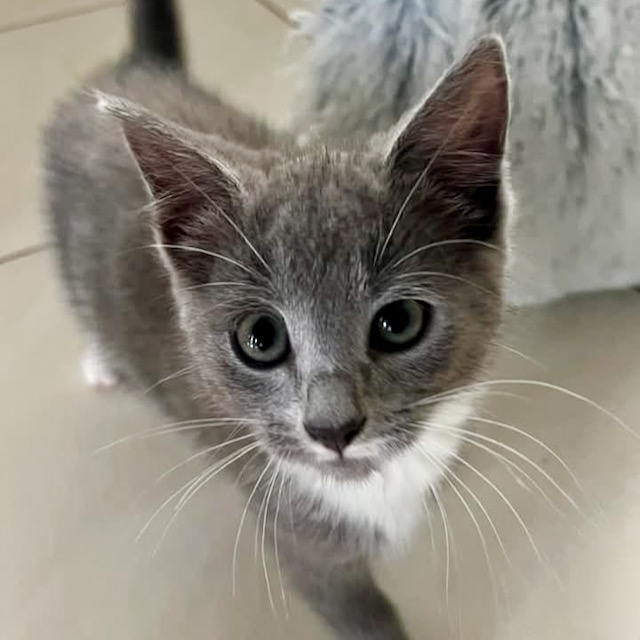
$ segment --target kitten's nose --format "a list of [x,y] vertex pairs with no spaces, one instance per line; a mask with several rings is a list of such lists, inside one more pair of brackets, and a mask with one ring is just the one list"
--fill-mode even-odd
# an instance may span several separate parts
[[341,454],[362,430],[366,419],[359,406],[352,382],[344,376],[326,374],[315,378],[309,386],[304,418],[305,429],[312,438],[326,447]]
[[341,454],[344,450],[356,437],[363,428],[365,421],[364,416],[339,425],[319,423],[313,423],[305,422],[305,428],[308,434],[315,440],[326,447]]

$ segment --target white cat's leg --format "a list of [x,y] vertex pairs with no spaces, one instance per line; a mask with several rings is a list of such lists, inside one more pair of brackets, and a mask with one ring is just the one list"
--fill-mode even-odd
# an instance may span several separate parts
[[82,361],[82,370],[85,381],[90,387],[101,389],[113,388],[118,382],[118,377],[110,365],[109,360],[100,344],[96,341],[91,340],[85,350]]

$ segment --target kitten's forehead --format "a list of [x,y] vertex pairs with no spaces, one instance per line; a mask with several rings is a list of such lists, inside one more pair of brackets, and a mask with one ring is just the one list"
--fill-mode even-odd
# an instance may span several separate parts
[[379,166],[364,154],[343,152],[326,152],[322,151],[287,163],[275,169],[270,175],[264,191],[260,196],[266,214],[285,231],[295,234],[309,232],[324,234],[364,231],[367,227],[374,226],[378,218],[378,206],[383,190]]
[[366,288],[381,227],[381,189],[379,176],[373,167],[356,155],[342,153],[320,154],[284,165],[273,171],[263,193],[258,197],[256,214],[266,228],[262,235],[265,251],[270,254],[274,271],[280,274],[280,279],[294,295],[296,290],[306,295],[322,293],[325,288],[327,295],[354,297],[362,293]]

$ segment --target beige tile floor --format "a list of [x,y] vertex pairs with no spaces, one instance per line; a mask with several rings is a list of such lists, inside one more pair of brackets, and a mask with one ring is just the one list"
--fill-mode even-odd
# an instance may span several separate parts
[[[98,395],[83,388],[77,364],[81,347],[46,252],[9,260],[12,252],[27,249],[45,238],[38,214],[37,129],[56,96],[95,64],[117,52],[125,40],[124,8],[85,0],[31,0],[22,4],[1,0],[0,5],[0,137],[0,274],[0,337],[1,440],[0,451],[0,638],[10,640],[126,640],[327,638],[314,616],[286,589],[289,616],[284,615],[274,566],[269,569],[277,596],[275,615],[269,607],[261,563],[255,563],[252,524],[242,539],[236,596],[231,595],[232,549],[243,501],[221,482],[199,493],[153,556],[167,518],[160,518],[137,543],[136,534],[163,500],[196,470],[188,467],[159,483],[156,476],[189,455],[188,441],[173,436],[137,441],[95,456],[99,446],[163,422],[148,405],[123,393]],[[640,624],[640,442],[609,415],[584,402],[548,388],[513,383],[499,388],[511,394],[488,399],[483,414],[525,430],[529,438],[496,426],[478,425],[478,432],[503,444],[496,449],[525,470],[530,479],[480,449],[468,450],[468,459],[487,479],[463,467],[456,472],[481,500],[485,513],[468,493],[449,490],[446,501],[452,535],[448,593],[443,525],[436,517],[405,556],[379,567],[380,579],[398,604],[414,638],[481,640],[639,640]],[[523,312],[511,320],[502,342],[534,359],[536,364],[502,348],[494,379],[536,380],[569,388],[612,410],[629,428],[640,430],[640,293],[624,292],[583,297],[544,309]],[[275,120],[284,120],[292,91],[283,69],[282,48],[288,32],[275,16],[251,0],[190,0],[184,3],[193,69],[202,80]],[[530,438],[540,439],[565,460],[578,480],[577,485],[550,452]],[[572,508],[561,493],[572,495],[579,508]],[[475,522],[485,537],[487,559]],[[530,480],[546,493],[550,506]]]

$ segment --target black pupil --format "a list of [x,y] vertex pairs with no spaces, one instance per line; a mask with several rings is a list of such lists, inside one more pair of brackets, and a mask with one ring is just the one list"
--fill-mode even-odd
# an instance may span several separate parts
[[255,349],[261,351],[266,351],[273,347],[276,340],[277,328],[272,320],[266,317],[261,317],[256,321],[248,338],[248,345],[250,349]]
[[401,304],[396,304],[387,309],[384,314],[381,316],[379,321],[380,327],[383,333],[392,334],[401,334],[409,328],[411,321],[411,316],[405,305]]

